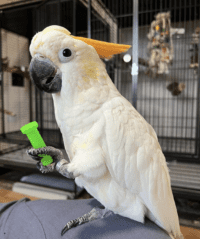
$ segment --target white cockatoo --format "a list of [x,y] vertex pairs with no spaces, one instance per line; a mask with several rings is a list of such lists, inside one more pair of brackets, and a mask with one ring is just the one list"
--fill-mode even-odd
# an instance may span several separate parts
[[34,159],[40,160],[39,154],[50,154],[55,161],[46,167],[39,161],[38,166],[42,172],[49,172],[55,169],[64,176],[74,178],[77,185],[84,188],[106,208],[102,209],[94,209],[84,216],[69,222],[63,230],[62,234],[74,225],[81,224],[112,212],[139,222],[143,223],[146,216],[169,234],[171,238],[183,238],[180,229],[178,216],[172,192],[169,173],[165,158],[160,147],[155,131],[137,111],[128,100],[121,95],[107,74],[104,64],[100,58],[108,58],[125,51],[131,46],[103,42],[71,35],[67,29],[59,26],[50,26],[35,35],[31,41],[30,50],[32,58],[30,65],[30,77],[39,89],[48,93],[52,93],[55,111],[55,117],[63,137],[65,149],[69,158],[69,162],[63,158],[61,151],[49,146],[38,149],[30,149],[26,152]]

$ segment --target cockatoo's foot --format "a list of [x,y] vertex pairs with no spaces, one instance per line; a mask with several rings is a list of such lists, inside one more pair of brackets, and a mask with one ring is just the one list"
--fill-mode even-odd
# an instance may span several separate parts
[[[31,147],[26,151],[29,156],[31,156],[32,159],[39,161],[36,166],[42,173],[46,173],[54,171],[55,167],[56,167],[56,163],[60,161],[63,157],[62,151],[51,146],[46,146],[46,147],[35,149]],[[53,161],[52,163],[44,167],[41,161],[42,157],[38,156],[41,155],[50,155],[52,157]]]
[[98,219],[107,217],[115,213],[107,209],[102,206],[100,207],[96,207],[92,209],[89,213],[85,214],[82,216],[76,219],[69,221],[62,230],[61,235],[63,236],[68,230],[72,228],[90,221]]

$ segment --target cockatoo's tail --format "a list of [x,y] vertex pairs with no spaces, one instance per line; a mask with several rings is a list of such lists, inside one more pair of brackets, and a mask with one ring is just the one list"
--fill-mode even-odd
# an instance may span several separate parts
[[[35,121],[34,121],[30,123],[25,125],[20,129],[23,134],[26,134],[33,147],[34,148],[36,149],[46,147],[46,145],[41,136],[37,128],[38,127],[38,123]],[[44,166],[46,166],[52,163],[53,161],[52,157],[48,155],[42,154],[41,153],[40,157],[44,157],[43,158],[41,161]]]

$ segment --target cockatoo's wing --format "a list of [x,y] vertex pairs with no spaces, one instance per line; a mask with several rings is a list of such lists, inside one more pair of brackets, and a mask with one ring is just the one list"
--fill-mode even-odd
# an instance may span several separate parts
[[106,163],[112,177],[121,186],[139,197],[147,209],[146,214],[150,219],[170,233],[171,232],[175,235],[180,233],[180,230],[177,213],[171,189],[170,178],[165,158],[163,154],[154,130],[124,97],[118,97],[105,104],[104,113],[106,121],[106,128],[105,128],[108,151],[109,156]]

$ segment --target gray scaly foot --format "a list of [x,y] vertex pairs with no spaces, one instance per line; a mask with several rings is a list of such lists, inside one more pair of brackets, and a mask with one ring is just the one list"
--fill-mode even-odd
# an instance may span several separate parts
[[62,236],[70,229],[77,226],[85,223],[94,220],[101,218],[107,217],[113,214],[113,212],[107,209],[102,206],[103,207],[96,207],[92,209],[89,213],[82,215],[84,216],[79,217],[76,219],[69,221],[62,230],[61,235]]

